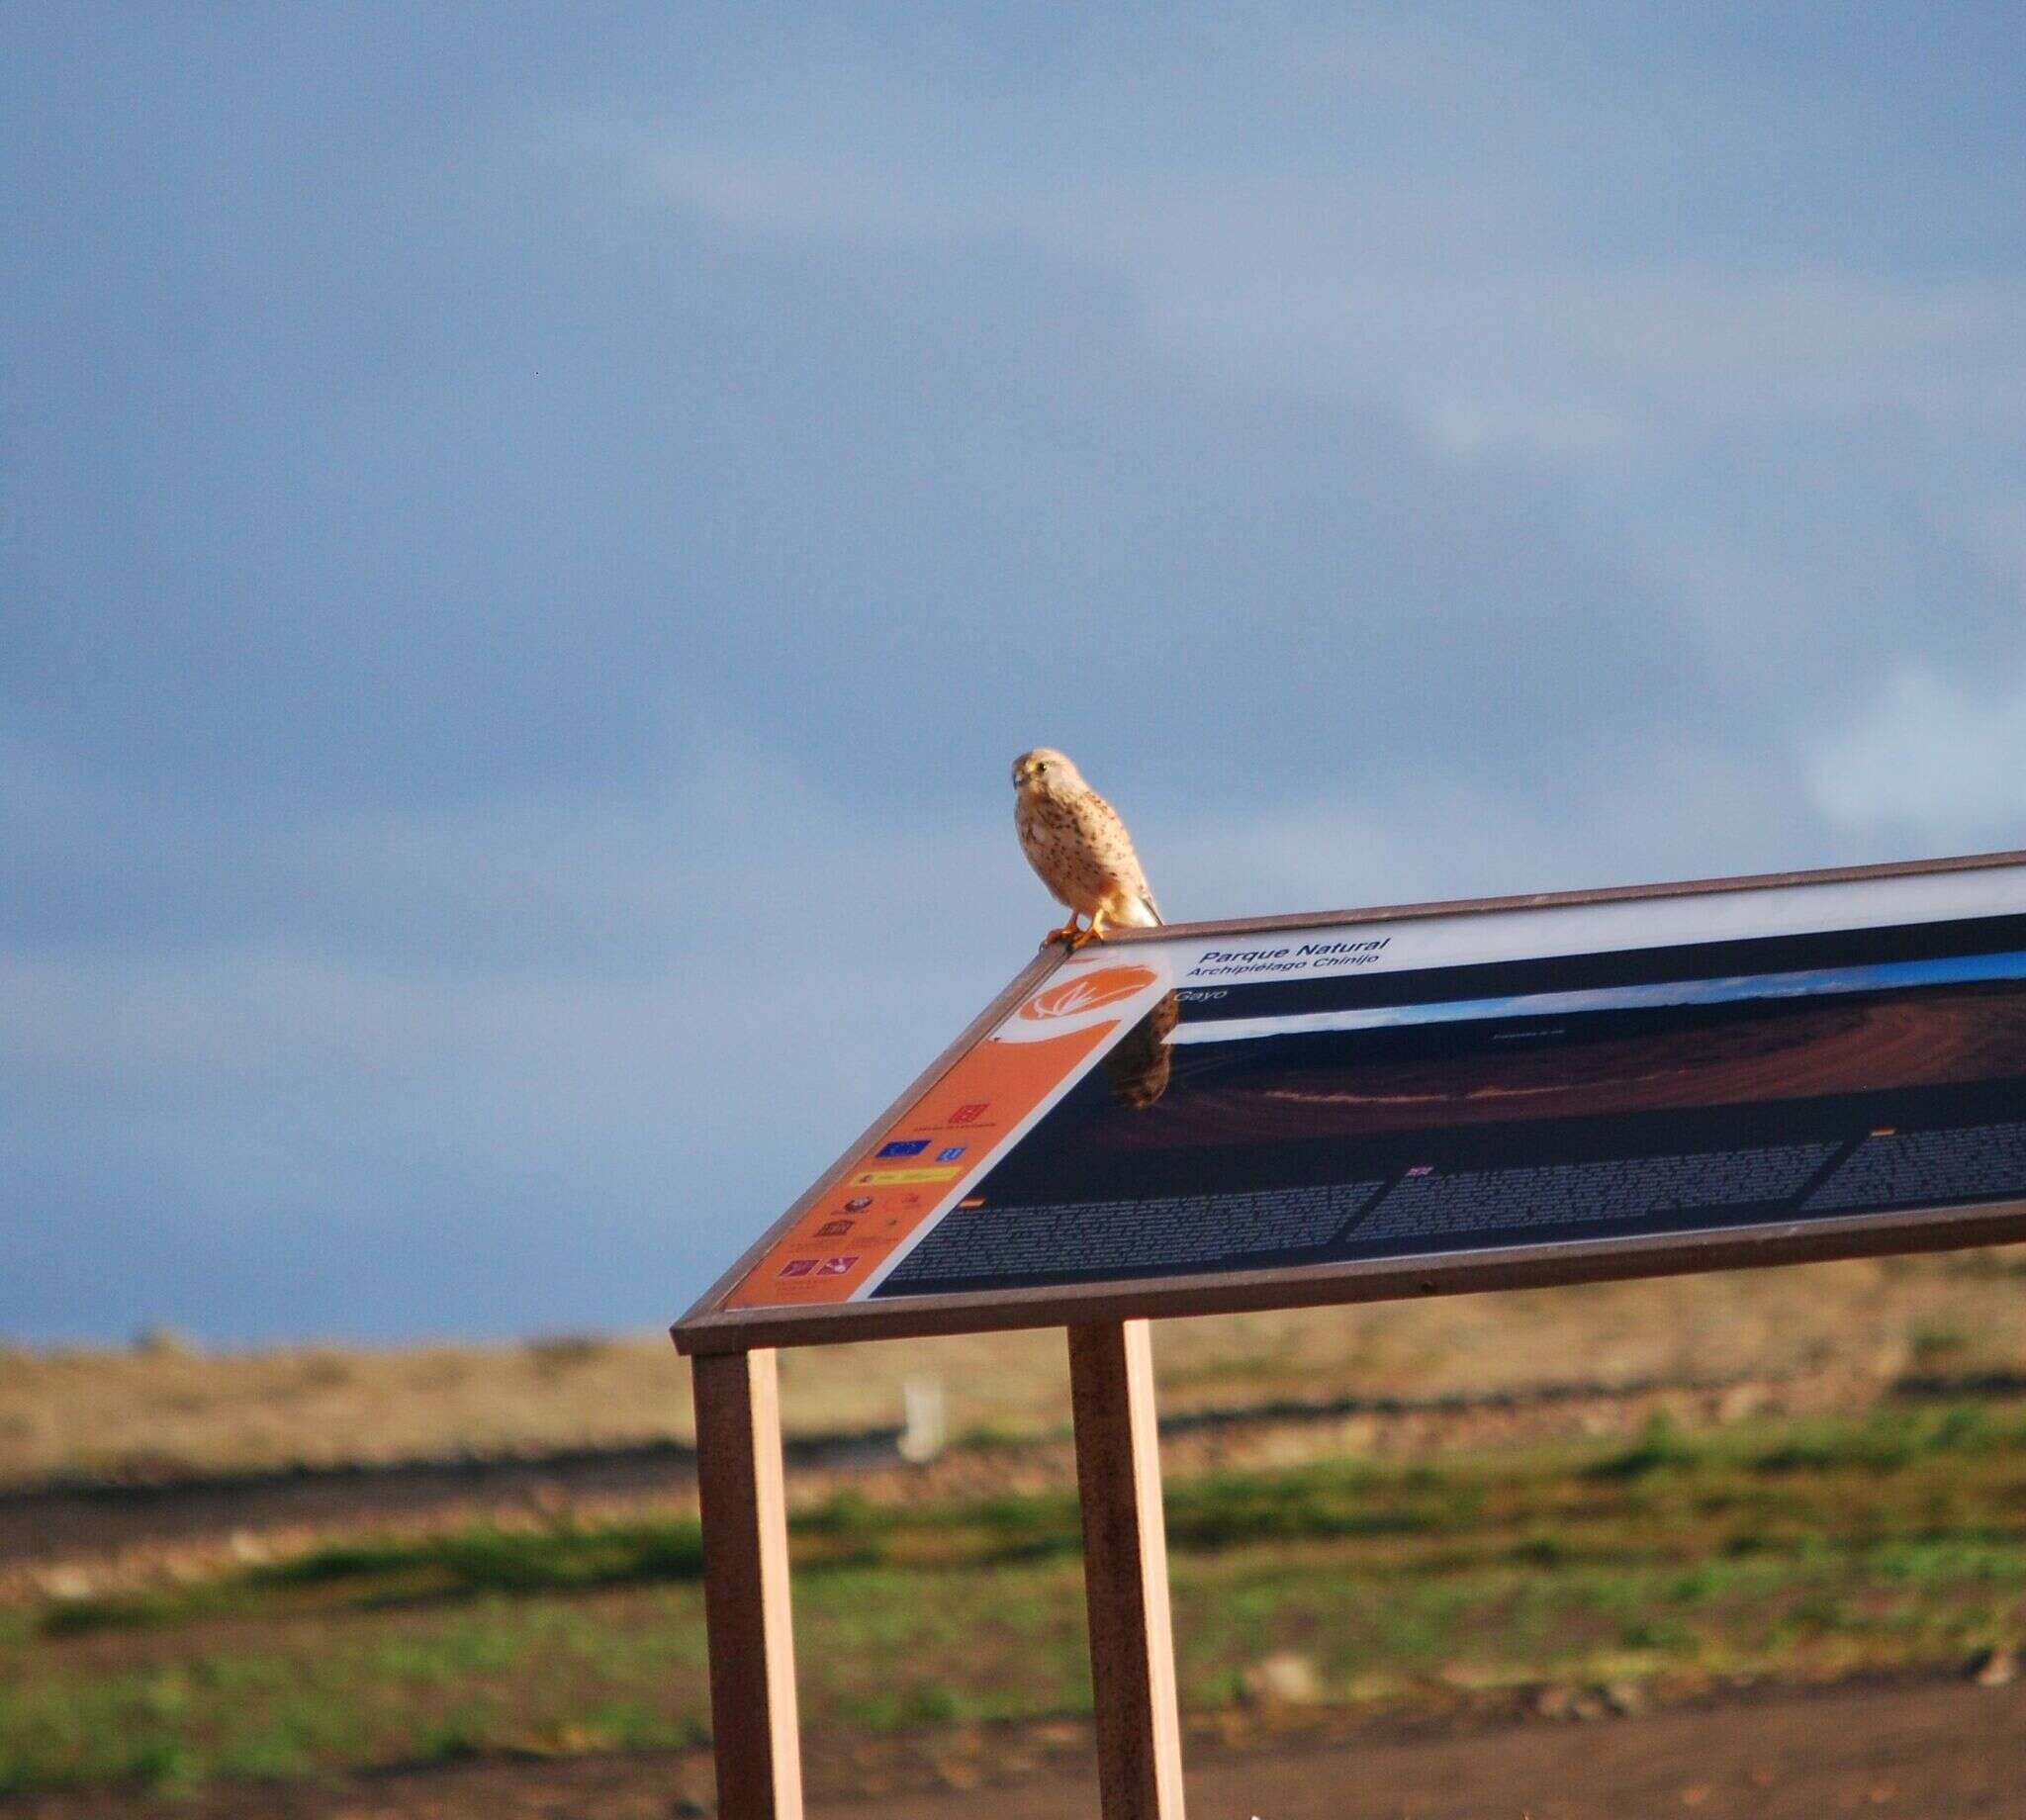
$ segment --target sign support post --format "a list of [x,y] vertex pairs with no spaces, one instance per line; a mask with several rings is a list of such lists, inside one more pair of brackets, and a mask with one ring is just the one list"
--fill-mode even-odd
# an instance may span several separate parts
[[1102,1812],[1106,1820],[1183,1820],[1183,1790],[1153,1376],[1148,1320],[1071,1324],[1067,1331]]
[[713,1733],[720,1820],[802,1820],[803,1813],[776,1351],[771,1348],[699,1355],[691,1361]]

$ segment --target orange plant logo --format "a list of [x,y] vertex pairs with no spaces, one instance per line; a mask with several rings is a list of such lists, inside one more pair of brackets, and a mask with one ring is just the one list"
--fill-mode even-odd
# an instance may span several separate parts
[[1076,1016],[1133,996],[1156,981],[1156,972],[1142,966],[1120,966],[1101,969],[1077,979],[1049,987],[1026,1003],[1019,1014],[1023,1020],[1040,1021]]

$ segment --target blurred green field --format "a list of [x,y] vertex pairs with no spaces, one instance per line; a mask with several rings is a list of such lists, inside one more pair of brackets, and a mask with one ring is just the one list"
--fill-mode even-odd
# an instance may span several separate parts
[[[2026,1411],[2016,1402],[1968,1400],[1851,1416],[1749,1420],[1695,1433],[1658,1420],[1630,1442],[1542,1444],[1404,1460],[1335,1457],[1282,1470],[1174,1479],[1167,1501],[1177,1646],[1185,1703],[1204,1711],[1241,1699],[1249,1668],[1278,1653],[1301,1657],[1326,1702],[1410,1707],[1543,1684],[1678,1692],[1740,1676],[1816,1680],[1876,1669],[1946,1668],[2026,1636]],[[481,1524],[429,1536],[369,1535],[183,1583],[99,1597],[46,1599],[0,1613],[0,1791],[139,1779],[169,1794],[215,1776],[279,1775],[500,1752],[561,1753],[698,1743],[709,1727],[694,1519],[672,1514],[606,1523]],[[805,1727],[856,1732],[1084,1712],[1089,1701],[1075,1502],[1065,1491],[926,1504],[842,1495],[798,1513],[793,1528],[798,1655]]]

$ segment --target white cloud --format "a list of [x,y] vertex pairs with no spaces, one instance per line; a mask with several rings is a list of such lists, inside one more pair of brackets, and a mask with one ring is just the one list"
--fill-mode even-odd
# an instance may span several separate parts
[[1982,685],[1951,676],[1931,665],[1913,662],[1900,665],[1844,719],[1804,742],[1803,772],[1809,795],[1823,814],[1848,827],[1910,830],[1931,851],[1936,841],[1968,849],[2012,849],[2026,844],[2026,674]]
[[[1888,415],[1978,433],[2026,421],[2026,285],[1885,282],[1842,274],[1635,265],[1605,268],[1395,264],[1369,249],[1345,257],[1331,235],[1248,246],[1238,219],[1219,227],[1207,221],[1150,261],[1156,318],[1171,336],[1231,351],[1266,352],[1292,364],[1329,363],[1349,383],[1395,393],[1432,440],[1467,454],[1507,445],[1556,457],[1606,458],[1690,424],[1797,417],[1846,421]],[[1217,247],[1214,264],[1186,250]]]
[[1667,435],[1675,424],[1804,417],[1839,422],[1892,417],[1977,434],[2026,425],[2026,284],[2006,279],[1889,278],[1761,254],[1748,263],[1556,256],[1503,242],[1499,219],[1519,206],[1496,175],[1476,185],[1402,177],[1147,177],[1035,190],[1003,175],[886,170],[865,156],[821,164],[716,148],[659,146],[642,154],[652,181],[686,202],[746,228],[878,239],[1011,236],[1123,275],[1143,299],[1151,326],[1173,346],[1255,361],[1397,401],[1436,445],[1467,455],[1508,447],[1558,458],[1605,460]]

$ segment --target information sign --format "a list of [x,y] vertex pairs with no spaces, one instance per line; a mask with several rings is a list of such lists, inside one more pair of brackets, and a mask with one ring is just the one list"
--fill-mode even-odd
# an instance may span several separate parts
[[1961,1243],[2026,1233],[2026,860],[2009,855],[1916,865],[1142,932],[1042,959],[681,1324],[676,1337],[691,1349],[1053,1321],[1088,1305],[1110,1315],[1188,1313]]

